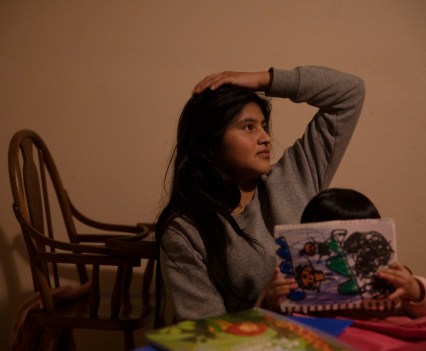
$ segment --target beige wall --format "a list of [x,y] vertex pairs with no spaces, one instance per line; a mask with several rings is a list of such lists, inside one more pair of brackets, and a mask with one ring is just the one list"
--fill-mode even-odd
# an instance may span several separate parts
[[[271,66],[291,68],[297,65],[326,65],[360,75],[366,82],[367,96],[359,126],[332,185],[358,189],[371,197],[385,217],[394,217],[397,225],[400,260],[418,273],[426,275],[425,255],[426,251],[426,187],[425,128],[426,105],[426,2],[420,0],[346,1],[338,0],[308,1],[217,0],[213,1],[109,1],[101,0],[79,1],[42,1],[0,0],[0,262],[0,312],[1,316],[0,345],[6,345],[12,317],[18,305],[31,291],[30,276],[18,227],[12,212],[6,160],[8,143],[13,133],[20,128],[31,128],[37,131],[49,145],[73,200],[83,212],[101,220],[130,223],[155,219],[163,191],[163,176],[173,142],[177,117],[195,82],[207,74],[223,70],[263,70]],[[313,112],[310,108],[274,100],[273,122],[276,153],[300,134]],[[122,343],[101,335],[96,341],[97,346],[107,341],[103,349],[117,349]],[[90,348],[83,340],[83,350]]]

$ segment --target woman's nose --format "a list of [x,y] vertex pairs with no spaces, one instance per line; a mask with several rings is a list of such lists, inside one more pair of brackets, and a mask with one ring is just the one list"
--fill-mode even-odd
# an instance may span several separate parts
[[264,129],[259,137],[259,144],[263,144],[267,145],[271,143],[271,138],[269,134]]

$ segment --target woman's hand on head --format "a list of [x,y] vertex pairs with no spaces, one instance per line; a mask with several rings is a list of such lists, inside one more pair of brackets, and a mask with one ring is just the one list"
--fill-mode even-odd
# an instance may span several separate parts
[[402,265],[398,262],[392,263],[386,268],[379,270],[378,275],[379,277],[388,281],[395,287],[395,291],[388,296],[388,299],[393,300],[399,299],[403,300],[417,302],[420,298],[421,291],[418,283],[411,273]]
[[208,76],[203,79],[195,86],[193,90],[193,94],[198,94],[202,92],[207,89],[214,90],[218,88],[222,85],[227,84],[243,87],[250,89],[254,91],[266,91],[270,83],[271,79],[271,75],[269,71],[257,72],[243,72],[225,71],[225,72],[213,74]]
[[282,299],[286,298],[290,291],[296,289],[298,286],[294,278],[285,278],[277,267],[274,272],[274,275],[270,283],[264,291],[262,295],[262,300],[260,305],[267,308],[271,310],[280,310],[280,303]]

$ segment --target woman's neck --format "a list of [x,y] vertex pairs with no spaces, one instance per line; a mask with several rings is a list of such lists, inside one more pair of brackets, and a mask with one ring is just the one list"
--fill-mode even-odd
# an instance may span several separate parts
[[256,188],[257,187],[252,187],[248,189],[241,189],[240,187],[241,198],[240,196],[240,201],[238,205],[232,212],[233,215],[239,214],[243,213],[246,207],[253,199],[255,194]]

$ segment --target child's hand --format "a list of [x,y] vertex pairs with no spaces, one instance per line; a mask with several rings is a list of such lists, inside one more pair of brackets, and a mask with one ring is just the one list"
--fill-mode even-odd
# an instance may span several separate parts
[[280,301],[288,295],[290,291],[296,289],[298,286],[294,278],[285,278],[277,267],[274,272],[274,275],[270,283],[264,292],[263,297],[263,304],[267,308],[273,310],[279,310],[280,305]]
[[419,301],[421,297],[421,293],[420,288],[418,283],[411,273],[404,267],[400,263],[396,262],[391,264],[386,268],[382,269],[377,273],[379,277],[388,281],[393,284],[396,290],[388,296],[388,299],[393,300],[399,299],[404,300],[415,302]]

